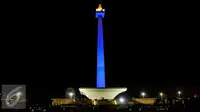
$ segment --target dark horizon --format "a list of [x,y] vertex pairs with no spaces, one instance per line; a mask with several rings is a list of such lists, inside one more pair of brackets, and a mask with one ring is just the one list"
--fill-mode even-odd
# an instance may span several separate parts
[[[167,4],[163,2],[157,3],[150,2],[146,3],[138,2],[134,4],[128,3],[124,1],[109,2],[105,1],[102,6],[106,9],[104,24],[105,56],[106,70],[106,82],[108,87],[117,86],[134,88],[138,91],[143,88],[151,93],[155,93],[162,90],[171,93],[180,87],[185,91],[196,91],[200,90],[199,82],[197,76],[199,73],[198,67],[199,59],[197,35],[198,35],[196,27],[197,18],[193,15],[192,10],[187,7],[171,4]],[[45,5],[23,5],[16,8],[10,6],[5,9],[5,16],[3,16],[3,29],[2,54],[1,62],[3,66],[2,72],[1,84],[25,84],[30,86],[31,90],[50,91],[56,91],[63,92],[65,88],[70,87],[91,86],[96,87],[96,53],[97,31],[97,21],[95,17],[95,9],[99,4],[95,2],[88,4],[90,2],[78,2],[81,4],[71,3],[66,6],[67,3],[63,4],[57,3],[45,3]]]

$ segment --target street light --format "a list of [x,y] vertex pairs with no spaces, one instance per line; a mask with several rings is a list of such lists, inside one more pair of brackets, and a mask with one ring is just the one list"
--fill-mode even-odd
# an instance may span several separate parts
[[161,100],[163,97],[163,93],[161,91],[160,94]]
[[119,99],[120,103],[124,103],[125,99],[123,98],[121,98]]
[[159,93],[161,100],[162,103],[163,101],[163,93],[161,91],[160,94]]
[[143,98],[145,97],[146,93],[144,92],[141,93],[141,94]]
[[163,93],[161,91],[160,93],[160,97],[162,98],[163,97]]
[[75,93],[71,92],[67,94],[71,97],[69,98],[72,98],[74,94]]
[[182,92],[180,91],[178,91],[178,94],[180,98]]

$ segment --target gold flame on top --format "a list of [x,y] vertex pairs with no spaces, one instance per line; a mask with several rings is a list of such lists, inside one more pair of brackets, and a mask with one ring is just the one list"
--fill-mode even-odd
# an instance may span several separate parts
[[98,9],[101,10],[102,10],[102,6],[103,5],[99,4]]
[[96,10],[97,11],[105,11],[105,9],[102,9],[102,5],[100,3],[98,7]]

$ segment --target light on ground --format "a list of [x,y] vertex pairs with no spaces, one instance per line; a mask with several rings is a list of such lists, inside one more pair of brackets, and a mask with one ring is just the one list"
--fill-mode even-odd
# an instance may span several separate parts
[[120,103],[124,103],[125,99],[123,98],[121,98],[119,99]]
[[71,97],[75,94],[71,92],[69,94],[70,98]]
[[180,91],[178,91],[178,96],[181,97],[182,92]]
[[145,97],[146,93],[144,92],[141,93],[141,94],[143,98]]

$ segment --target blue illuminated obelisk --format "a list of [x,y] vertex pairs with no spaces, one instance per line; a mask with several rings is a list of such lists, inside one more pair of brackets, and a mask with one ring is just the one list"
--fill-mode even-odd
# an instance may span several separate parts
[[96,17],[98,20],[98,32],[97,47],[97,81],[96,79],[97,83],[96,81],[97,85],[96,83],[97,88],[104,88],[106,87],[105,80],[105,71],[104,56],[104,48],[103,33],[103,25],[102,20],[104,17],[105,11],[106,10],[102,9],[101,3],[98,8],[96,10]]
[[[102,98],[107,99],[113,99],[119,94],[126,91],[128,89],[126,88],[108,88],[106,87],[105,76],[105,72],[104,49],[103,32],[103,24],[102,20],[103,20],[105,14],[105,10],[103,9],[102,8],[101,3],[98,8],[96,10],[96,17],[98,20],[98,31],[97,48],[97,73],[96,88],[83,88],[85,87],[79,88],[79,90],[81,94],[86,96],[90,99],[93,100],[97,100],[97,99],[101,100]],[[95,102],[94,105],[96,105]]]

